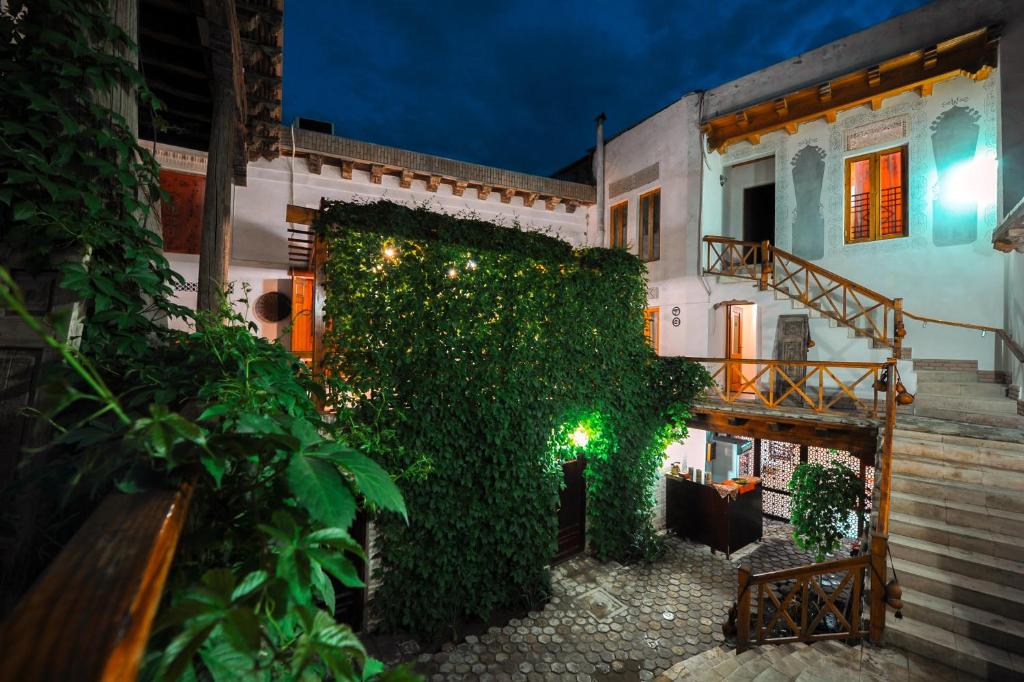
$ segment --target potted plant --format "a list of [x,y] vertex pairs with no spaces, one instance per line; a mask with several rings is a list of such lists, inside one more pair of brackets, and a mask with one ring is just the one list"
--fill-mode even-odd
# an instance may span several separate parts
[[840,549],[843,538],[850,536],[855,532],[861,511],[860,501],[864,494],[862,481],[854,471],[840,462],[834,461],[828,464],[816,463],[802,463],[795,470],[787,486],[791,494],[791,522],[794,527],[793,538],[798,547],[813,553],[816,561],[822,561]]

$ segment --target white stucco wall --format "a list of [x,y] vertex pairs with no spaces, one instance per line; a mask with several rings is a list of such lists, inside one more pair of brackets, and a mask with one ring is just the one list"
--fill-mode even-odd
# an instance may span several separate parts
[[[834,125],[821,120],[802,125],[794,136],[782,131],[764,136],[760,144],[737,143],[723,154],[711,153],[720,162],[705,170],[705,234],[739,235],[717,208],[727,201],[727,188],[723,191],[718,178],[723,174],[731,177],[730,166],[774,154],[776,183],[776,245],[788,251],[800,250],[793,242],[796,201],[793,176],[794,157],[806,147],[816,147],[825,157],[820,209],[824,222],[824,255],[814,263],[890,297],[903,297],[905,310],[933,317],[996,326],[1004,325],[1004,259],[991,248],[991,233],[996,225],[997,178],[995,157],[997,146],[999,107],[998,77],[979,82],[963,77],[937,85],[931,97],[908,93],[884,100],[881,109],[873,111],[867,106],[841,113]],[[858,244],[844,243],[844,158],[905,144],[909,146],[908,237]],[[935,212],[943,210],[930,129],[938,117],[953,106],[966,107],[977,114],[979,130],[973,175],[974,192],[979,195],[976,238],[969,244],[942,246],[935,243],[933,231]],[[997,366],[994,340],[974,332],[931,325],[926,329],[909,319],[907,343],[917,358],[978,359],[981,370]],[[898,118],[908,121],[907,136],[846,152],[845,134],[863,125]],[[867,359],[862,338],[843,341],[837,333],[822,332],[828,339],[811,353],[818,356],[826,350],[848,359]],[[765,347],[770,349],[773,330],[766,329]]]

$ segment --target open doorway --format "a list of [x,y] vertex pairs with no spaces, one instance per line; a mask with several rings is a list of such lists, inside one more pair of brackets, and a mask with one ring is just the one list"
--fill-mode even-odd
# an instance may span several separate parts
[[[730,359],[757,359],[757,309],[756,304],[745,302],[726,303],[726,339],[725,358]],[[727,374],[727,389],[729,394],[744,393],[753,393],[752,382],[757,369],[755,364],[729,364]]]
[[743,198],[743,241],[759,242],[767,241],[775,244],[775,183],[744,188]]
[[724,235],[745,241],[760,242],[764,241],[775,242],[775,156],[769,156],[736,164],[725,169],[723,175],[724,196],[723,219],[725,224]]

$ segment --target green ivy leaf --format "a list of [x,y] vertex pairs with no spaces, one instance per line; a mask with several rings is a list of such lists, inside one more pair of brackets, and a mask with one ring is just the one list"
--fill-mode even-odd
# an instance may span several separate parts
[[354,497],[341,477],[333,466],[322,460],[300,454],[294,454],[289,462],[286,472],[287,481],[290,489],[300,503],[314,519],[331,526],[348,527],[355,518],[356,504]]
[[368,500],[386,509],[397,512],[408,521],[407,510],[400,491],[385,470],[376,462],[355,450],[339,443],[333,443],[319,449],[314,455],[331,461],[339,465],[352,474],[359,490]]

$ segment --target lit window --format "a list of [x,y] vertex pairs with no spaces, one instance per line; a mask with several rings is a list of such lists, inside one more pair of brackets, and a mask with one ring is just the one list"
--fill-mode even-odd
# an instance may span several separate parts
[[906,146],[847,159],[845,167],[846,227],[846,243],[852,243],[906,236],[907,178],[907,159]]
[[656,307],[653,307],[644,309],[644,336],[657,354],[659,347],[659,324],[660,308]]
[[611,248],[627,248],[626,231],[628,202],[624,201],[611,207],[611,240],[610,244]]
[[644,261],[654,261],[660,259],[660,190],[654,190],[640,196],[639,201],[639,258]]

